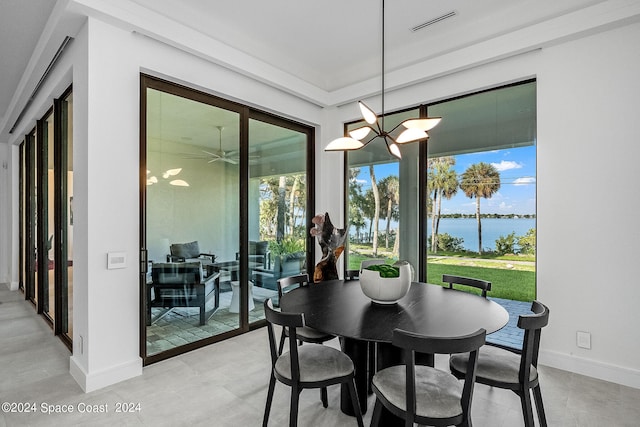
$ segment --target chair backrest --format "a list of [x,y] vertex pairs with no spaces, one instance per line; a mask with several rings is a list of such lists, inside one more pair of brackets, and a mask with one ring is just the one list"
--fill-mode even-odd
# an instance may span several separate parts
[[279,325],[288,330],[289,337],[292,377],[295,382],[299,381],[299,368],[297,346],[297,338],[296,329],[305,325],[303,313],[285,313],[275,310],[270,297],[264,301],[264,309],[268,332],[272,365],[274,366],[279,356],[278,345],[273,325]]
[[360,270],[346,270],[344,274],[344,280],[354,280],[359,279]]
[[415,353],[441,354],[470,353],[461,400],[461,404],[464,415],[470,411],[477,364],[478,352],[481,346],[485,344],[486,333],[485,329],[480,329],[473,333],[465,336],[449,337],[434,337],[422,335],[407,331],[394,329],[392,339],[392,345],[403,349],[404,357],[404,363],[406,367],[406,414],[416,414],[415,367]]
[[200,283],[203,276],[202,264],[198,262],[181,262],[179,263],[154,263],[152,266],[152,280],[154,284],[163,285],[175,285]]
[[448,283],[451,290],[454,284],[473,287],[477,288],[482,290],[482,296],[486,298],[487,292],[491,290],[491,282],[480,279],[471,278],[459,276],[443,274],[442,279],[442,283]]
[[517,326],[524,330],[524,336],[519,375],[520,383],[528,382],[531,366],[537,367],[541,330],[544,327],[548,324],[549,316],[549,311],[548,307],[538,301],[533,301],[531,309],[533,314],[519,315]]
[[185,259],[192,258],[198,258],[200,255],[200,250],[198,241],[193,241],[186,243],[175,243],[170,245],[170,254],[174,257]]
[[281,298],[283,294],[289,291],[302,286],[308,286],[310,282],[308,274],[304,273],[292,276],[286,277],[281,278],[277,280],[278,292],[278,297]]

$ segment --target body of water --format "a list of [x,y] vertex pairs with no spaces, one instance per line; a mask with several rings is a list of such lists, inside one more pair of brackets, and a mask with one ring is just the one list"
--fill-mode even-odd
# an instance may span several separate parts
[[[502,236],[506,237],[510,233],[515,232],[516,238],[525,235],[529,229],[536,228],[536,219],[514,218],[481,218],[482,230],[482,242],[483,250],[488,249],[495,250],[495,241]],[[477,220],[474,218],[441,218],[438,230],[440,234],[446,233],[457,238],[463,238],[462,246],[466,249],[472,251],[478,251],[478,241]],[[428,236],[431,236],[431,221],[429,218],[428,229]]]

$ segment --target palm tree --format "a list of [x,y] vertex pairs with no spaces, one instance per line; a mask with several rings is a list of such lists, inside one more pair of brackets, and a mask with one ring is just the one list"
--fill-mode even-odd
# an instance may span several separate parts
[[298,187],[300,175],[293,175],[293,182],[290,189],[289,194],[289,235],[293,236],[295,228],[296,220],[296,200],[298,193]]
[[354,226],[356,233],[357,241],[359,241],[360,235],[360,231],[365,225],[365,214],[364,210],[365,200],[362,191],[362,184],[356,180],[360,172],[360,168],[351,168],[349,171],[349,205],[348,218],[349,226]]
[[399,180],[397,176],[389,175],[380,181],[379,187],[381,191],[380,191],[387,206],[386,219],[385,249],[389,248],[390,225],[392,218],[397,219],[397,207],[399,199]]
[[373,244],[372,251],[374,256],[377,256],[378,240],[378,233],[380,209],[380,196],[377,184],[373,165],[369,165],[369,168],[371,180],[372,191],[374,198],[374,206],[375,206],[373,222]]
[[455,158],[450,156],[431,159],[428,162],[428,189],[430,194],[433,193],[432,212],[432,224],[431,249],[433,253],[437,252],[437,240],[440,217],[441,213],[442,197],[450,199],[457,193],[458,183],[457,173],[451,168],[455,163]]
[[500,189],[500,174],[493,165],[482,162],[472,165],[461,175],[460,187],[467,197],[471,198],[476,197],[476,215],[478,226],[478,234],[479,240],[478,249],[478,253],[482,254],[482,238],[481,229],[480,206],[480,198],[490,198]]

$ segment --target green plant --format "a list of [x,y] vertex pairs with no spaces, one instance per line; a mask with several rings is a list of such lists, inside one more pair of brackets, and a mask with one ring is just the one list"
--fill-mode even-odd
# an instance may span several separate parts
[[526,235],[518,238],[518,244],[520,248],[521,253],[528,254],[535,254],[536,242],[536,230],[537,229],[533,228],[528,230]]
[[515,231],[505,236],[501,236],[495,241],[496,247],[495,252],[500,255],[515,253],[515,248],[516,240]]
[[269,251],[274,255],[282,255],[292,253],[305,251],[305,244],[304,239],[299,239],[288,237],[279,241],[269,241]]
[[399,268],[390,265],[384,264],[375,264],[377,265],[372,265],[365,268],[365,269],[379,272],[380,277],[385,278],[396,278],[400,276]]
[[[457,252],[462,252],[465,250],[463,245],[464,239],[455,237],[447,233],[442,233],[437,235],[437,244],[438,250],[442,251]],[[432,247],[431,236],[428,236],[428,247]]]

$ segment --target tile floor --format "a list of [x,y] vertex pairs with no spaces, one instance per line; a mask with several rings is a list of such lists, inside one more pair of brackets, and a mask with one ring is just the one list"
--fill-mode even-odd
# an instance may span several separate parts
[[[269,372],[268,348],[266,330],[262,329],[146,367],[143,375],[91,393],[84,393],[69,374],[69,352],[19,293],[6,290],[0,284],[0,402],[34,402],[38,408],[37,413],[0,413],[0,426],[104,426],[123,425],[244,427],[261,425]],[[640,418],[640,390],[598,380],[547,367],[541,367],[541,382],[549,426],[638,426]],[[472,412],[475,427],[517,427],[523,425],[518,397],[510,392],[477,384]],[[301,396],[299,426],[356,426],[355,420],[339,411],[339,389],[334,387],[329,389],[329,408],[322,409],[317,390],[304,391]],[[288,420],[289,388],[277,384],[270,421],[271,426],[285,426]],[[75,411],[70,414],[44,414],[41,405],[71,405]],[[140,404],[129,413],[116,413],[116,405],[125,403]],[[79,413],[78,409],[94,407],[99,409],[107,407],[108,413]],[[365,416],[365,425],[369,425],[373,400],[370,396],[369,409]],[[446,359],[437,359],[438,366],[446,366]]]

